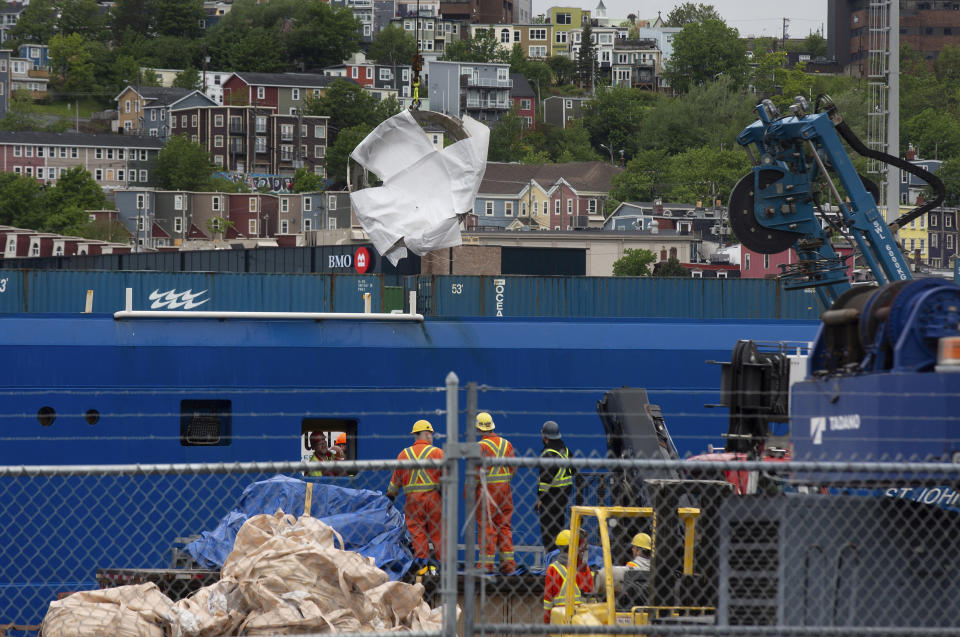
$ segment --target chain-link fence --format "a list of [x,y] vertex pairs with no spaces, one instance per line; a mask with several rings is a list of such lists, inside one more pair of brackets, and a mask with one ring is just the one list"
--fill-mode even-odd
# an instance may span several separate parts
[[[797,461],[775,456],[756,462],[719,456],[690,460],[671,459],[659,452],[632,459],[601,457],[615,442],[598,422],[594,432],[566,425],[585,413],[556,413],[557,430],[541,427],[549,415],[491,411],[492,430],[474,428],[478,407],[497,402],[488,387],[464,393],[451,378],[443,406],[419,393],[399,399],[393,427],[368,430],[339,414],[321,419],[314,413],[261,415],[266,446],[282,440],[295,450],[274,462],[142,465],[0,466],[0,634],[34,634],[53,603],[74,593],[149,584],[166,596],[163,608],[213,590],[236,605],[211,635],[353,632],[400,629],[447,634],[581,633],[678,634],[949,634],[960,628],[960,491],[960,466],[947,464]],[[321,528],[298,519],[307,514],[337,530],[341,539],[316,547],[279,550],[267,538],[315,539]],[[395,459],[413,443],[417,420],[428,419],[445,458],[427,453]],[[379,592],[372,608],[355,595],[395,583],[416,587],[417,603]],[[197,412],[185,424],[190,440],[208,440],[213,423]],[[356,565],[340,549],[368,556],[382,576],[361,570],[344,575],[341,566]],[[274,430],[280,417],[294,417],[300,425],[292,436]],[[254,569],[251,563],[289,566],[282,577]],[[153,624],[172,635],[176,611]],[[348,580],[346,601],[332,606]],[[707,448],[686,443],[680,455]],[[123,458],[121,442],[106,440]],[[253,531],[243,523],[261,514]],[[282,607],[298,614],[268,614]],[[16,444],[51,445],[40,439]]]

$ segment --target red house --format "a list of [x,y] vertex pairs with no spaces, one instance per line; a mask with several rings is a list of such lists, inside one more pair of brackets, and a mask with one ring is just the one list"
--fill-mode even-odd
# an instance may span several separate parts
[[536,124],[536,95],[532,88],[524,76],[518,73],[512,73],[511,77],[513,84],[510,95],[518,116],[524,119],[528,128],[535,128]]
[[[741,244],[740,249],[740,278],[773,278],[779,276],[782,272],[781,265],[796,264],[799,259],[796,252],[792,247],[790,250],[775,254],[763,254],[752,251]],[[840,257],[850,257],[851,251],[849,247],[834,245],[834,249]],[[846,259],[847,274],[852,282],[853,276],[853,257]]]

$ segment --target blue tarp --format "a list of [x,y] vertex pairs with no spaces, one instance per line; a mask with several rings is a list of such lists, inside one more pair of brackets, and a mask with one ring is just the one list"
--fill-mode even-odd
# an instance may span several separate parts
[[[403,516],[385,495],[374,491],[353,489],[313,482],[310,515],[333,527],[343,538],[346,549],[374,559],[377,566],[386,572],[392,580],[397,580],[408,570],[413,560]],[[279,510],[298,517],[304,513],[307,482],[285,476],[276,476],[267,480],[253,483],[244,489],[237,507],[225,516],[214,531],[202,533],[201,538],[187,545],[185,549],[203,568],[220,568],[233,548],[238,530],[249,517],[261,514],[272,514]]]

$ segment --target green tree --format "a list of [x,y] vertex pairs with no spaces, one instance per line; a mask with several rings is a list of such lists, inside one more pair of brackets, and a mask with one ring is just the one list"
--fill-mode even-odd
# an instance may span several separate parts
[[87,42],[80,34],[76,33],[64,36],[60,34],[54,35],[50,42],[50,50],[51,68],[53,72],[51,83],[59,92],[74,95],[79,95],[96,93],[93,56],[91,43]]
[[713,5],[687,2],[675,6],[668,14],[665,23],[667,27],[683,27],[688,24],[695,23],[701,23],[711,20],[723,20]]
[[778,81],[777,74],[783,69],[787,62],[787,53],[783,51],[769,51],[765,49],[756,49],[754,53],[753,62],[751,70],[751,83],[759,97],[770,97],[774,95]]
[[[296,68],[321,68],[340,63],[353,53],[360,50],[362,27],[349,8],[315,0],[308,1],[294,0],[295,11],[292,26],[288,31],[281,29],[282,37],[287,57],[295,62]],[[286,27],[287,23],[285,19],[281,26]]]
[[503,116],[499,122],[491,130],[488,152],[488,160],[498,162],[520,162],[526,155],[534,153],[534,147],[524,143],[525,123],[514,111]]
[[222,216],[215,216],[208,219],[207,218],[206,227],[211,237],[215,240],[223,240],[231,228],[235,227],[235,222]]
[[41,203],[46,215],[41,228],[44,231],[62,234],[77,234],[88,225],[88,210],[103,210],[108,208],[107,199],[102,189],[89,172],[80,165],[68,170],[59,177],[55,186],[48,187],[43,191]]
[[191,90],[202,90],[202,80],[199,72],[196,68],[189,66],[179,73],[178,73],[172,84],[175,87],[183,88]]
[[827,42],[825,38],[818,33],[811,33],[804,39],[804,50],[811,55],[811,58],[826,57],[827,53]]
[[751,165],[745,153],[738,149],[722,150],[711,147],[703,147],[688,150],[671,158],[667,178],[669,187],[664,194],[664,200],[680,203],[689,203],[702,202],[706,204],[716,199],[727,201],[730,192],[738,180],[750,170]]
[[18,175],[8,172],[1,172],[0,177],[0,224],[33,229],[40,229],[44,215],[40,195],[42,187],[35,179]]
[[[910,113],[918,113],[928,108],[943,108],[944,95],[942,86],[938,78],[929,67],[924,59],[923,55],[906,45],[902,45],[900,51],[901,72],[900,77],[900,112],[905,114]],[[901,143],[906,142],[901,134]],[[904,152],[906,147],[902,146]]]
[[595,149],[600,150],[600,143],[617,150],[624,149],[626,157],[630,158],[635,154],[641,135],[641,126],[645,111],[655,98],[648,92],[638,91],[625,87],[613,87],[597,92],[596,98],[584,104],[583,124],[590,135],[591,141]]
[[331,142],[336,140],[337,132],[362,124],[371,129],[383,120],[381,106],[375,97],[354,83],[338,79],[332,82],[320,97],[306,99],[305,114],[312,115],[325,115],[330,117],[329,125]]
[[127,243],[131,240],[132,236],[130,232],[123,223],[117,220],[99,219],[95,221],[87,221],[80,229],[78,235],[85,238],[117,243]]
[[596,85],[596,77],[598,65],[598,57],[596,45],[593,41],[592,24],[588,21],[583,25],[578,57],[576,63],[578,80],[581,88],[594,90]]
[[743,86],[747,74],[746,47],[739,37],[738,31],[719,20],[710,19],[703,22],[686,24],[681,31],[674,36],[673,45],[673,53],[666,65],[664,77],[675,91],[685,93],[693,86],[712,81],[721,75],[727,76],[732,82],[731,86],[735,89]]
[[110,34],[104,29],[105,15],[101,12],[96,0],[57,0],[56,5],[59,16],[57,23],[57,31],[65,35],[77,33],[89,40],[100,40],[105,38]]
[[295,173],[293,182],[294,188],[294,193],[313,192],[323,191],[326,180],[322,176],[308,171],[304,168],[298,168]]
[[509,53],[503,50],[491,29],[479,29],[473,37],[468,37],[462,40],[449,43],[440,59],[445,60],[467,62],[497,63],[507,63],[509,59]]
[[204,44],[214,67],[263,72],[274,72],[320,68],[341,62],[359,49],[362,28],[348,7],[330,5],[320,0],[273,0],[259,4],[251,0],[234,2],[232,10],[207,32]]
[[[181,69],[191,66],[196,67],[200,58],[202,43],[199,39],[168,35],[161,35],[147,40],[139,58],[148,66],[155,68],[170,68]],[[263,59],[270,59],[272,54],[268,51],[263,51]]]
[[112,20],[114,38],[116,43],[121,43],[138,35],[144,37],[152,35],[153,22],[155,17],[155,8],[152,0],[116,0],[110,12]]
[[18,89],[12,93],[9,108],[5,116],[0,122],[0,130],[17,131],[36,130],[42,127],[37,108],[29,91],[24,89]]
[[373,38],[367,56],[378,63],[395,67],[402,64],[409,64],[417,53],[417,42],[412,34],[395,24],[391,24],[377,33]]
[[952,45],[948,44],[941,49],[934,64],[934,72],[938,81],[946,85],[950,86],[956,91],[960,86],[960,49],[960,45]]
[[154,173],[157,181],[158,187],[169,190],[181,190],[204,191],[209,187],[211,175],[216,169],[211,162],[209,154],[202,146],[193,142],[185,135],[178,135],[171,138],[159,153],[157,159]]
[[662,150],[645,150],[629,161],[623,171],[613,177],[611,181],[610,197],[621,202],[633,202],[652,201],[662,194],[665,188],[669,163],[669,156]]
[[652,251],[644,249],[628,249],[624,250],[624,256],[616,260],[613,264],[613,276],[651,276],[650,266],[656,261],[656,256]]
[[[942,164],[936,174],[943,181],[945,188],[945,196],[944,205],[951,206],[957,206],[960,202],[960,157],[956,157],[947,160]],[[932,192],[928,191],[928,197],[932,197]],[[2,217],[0,217],[0,223],[2,223]]]
[[576,64],[567,56],[554,55],[547,59],[546,63],[553,73],[555,78],[556,85],[561,86],[573,83],[576,73]]
[[677,277],[690,278],[690,273],[679,261],[678,257],[671,257],[665,262],[660,262],[655,268],[653,276],[660,277]]
[[537,129],[542,140],[538,143],[537,147],[541,152],[546,152],[552,161],[556,163],[561,163],[598,160],[599,156],[591,145],[589,132],[583,127],[581,122],[571,122],[565,127],[550,126],[538,120]]
[[955,115],[940,109],[926,109],[905,119],[901,126],[901,136],[906,138],[907,143],[912,143],[922,157],[936,159],[960,157],[960,124],[957,120]]
[[9,42],[5,43],[9,46],[25,42],[49,43],[55,32],[56,24],[55,8],[50,0],[35,0],[27,5],[21,14],[16,23],[9,33]]
[[[372,127],[365,123],[361,123],[354,126],[343,129],[327,151],[326,164],[327,177],[338,185],[345,185],[347,181],[347,164],[350,154],[356,147],[371,131]],[[351,175],[356,176],[361,169],[355,163],[351,169]]]
[[[730,148],[734,147],[736,138],[743,128],[756,119],[753,109],[759,99],[756,95],[730,91],[729,80],[721,78],[717,81],[694,87],[681,99],[660,95],[655,97],[648,108],[643,112],[641,126],[643,134],[636,139],[639,149],[664,150],[671,155],[704,145]],[[713,113],[713,117],[703,117],[706,112]]]
[[203,5],[203,0],[155,0],[154,4],[156,11],[155,30],[157,35],[190,38],[197,38],[201,32],[198,22],[203,19],[205,15]]

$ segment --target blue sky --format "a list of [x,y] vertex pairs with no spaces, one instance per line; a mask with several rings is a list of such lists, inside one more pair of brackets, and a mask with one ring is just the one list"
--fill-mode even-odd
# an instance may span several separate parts
[[[798,38],[806,37],[810,32],[823,30],[826,38],[827,6],[829,0],[806,0],[799,2],[795,0],[715,0],[703,4],[712,4],[724,18],[729,25],[737,28],[742,36],[751,35],[781,37],[784,17],[789,19],[788,36]],[[624,17],[632,12],[642,18],[654,18],[659,11],[665,16],[678,2],[656,3],[638,0],[604,0],[609,18]],[[544,13],[550,6],[578,6],[593,10],[599,0],[572,0],[565,2],[554,0],[533,0],[533,15]]]

